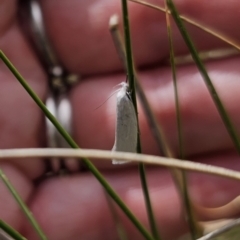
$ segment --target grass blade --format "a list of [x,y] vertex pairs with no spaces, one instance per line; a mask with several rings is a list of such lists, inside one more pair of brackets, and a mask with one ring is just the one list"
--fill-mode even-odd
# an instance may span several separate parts
[[[44,113],[46,117],[50,120],[57,129],[59,132],[69,144],[72,148],[78,149],[79,148],[75,141],[71,138],[71,137],[63,128],[59,123],[56,118],[52,115],[41,100],[35,93],[27,83],[26,81],[21,75],[1,50],[0,52],[0,57],[8,68],[36,103]],[[145,238],[149,240],[153,240],[152,236],[138,220],[130,210],[124,203],[118,195],[109,184],[102,175],[97,169],[90,161],[89,159],[85,158],[83,158],[83,162],[92,173],[97,179],[112,198],[127,216],[135,226],[142,234]]]
[[177,122],[178,138],[179,150],[179,154],[181,159],[184,159],[183,139],[182,132],[182,127],[180,109],[179,98],[177,82],[176,70],[176,66],[174,58],[174,50],[172,37],[172,33],[170,20],[168,11],[166,11],[166,18],[167,28],[168,38],[170,53],[170,60],[172,72],[172,75],[174,87],[175,104],[176,110]]
[[[131,93],[131,96],[135,110],[137,118],[138,129],[138,133],[137,140],[138,138],[137,147],[137,152],[141,154],[140,132],[139,124],[138,119],[138,114],[136,97],[135,80],[134,68],[132,56],[131,41],[129,22],[128,20],[129,18],[128,11],[127,0],[122,0],[122,11],[124,26],[124,32],[125,48],[124,46],[125,52],[125,62],[127,67],[127,71],[129,83],[129,89]],[[143,163],[139,163],[139,171],[143,192],[144,197],[147,211],[149,223],[151,228],[151,231],[155,239],[158,240],[160,239],[153,211],[149,193],[148,188],[147,180],[146,176],[145,167]]]
[[40,227],[37,222],[33,216],[31,212],[26,205],[17,192],[10,182],[9,180],[1,169],[0,170],[0,177],[12,195],[16,201],[19,205],[25,215],[26,216],[33,227],[38,235],[40,239],[45,240],[47,240],[47,238]]
[[[220,34],[213,30],[209,29],[209,28],[202,25],[192,20],[187,17],[180,15],[178,16],[184,21],[202,30],[219,39],[228,44],[237,50],[240,51],[240,45],[227,37]],[[137,3],[148,7],[162,12],[166,12],[165,8],[158,6],[155,5],[145,1],[141,0],[129,0],[129,1]]]
[[[170,61],[171,65],[174,88],[175,101],[176,111],[177,120],[178,138],[179,147],[180,159],[184,159],[183,141],[182,136],[182,128],[180,111],[179,100],[178,89],[177,84],[176,67],[174,57],[174,51],[172,35],[171,23],[170,21],[169,12],[166,4],[166,17],[167,29],[168,37],[170,52]],[[192,240],[193,240],[202,236],[202,231],[196,220],[193,210],[192,205],[188,191],[187,184],[187,176],[185,171],[182,171],[182,182],[183,180],[182,189],[182,198],[184,206],[184,208],[186,212],[186,217],[188,222]]]
[[127,234],[123,225],[120,219],[115,205],[111,198],[106,193],[105,191],[106,200],[108,204],[110,210],[115,224],[116,229],[119,239],[120,240],[128,240]]
[[[5,222],[2,220],[0,220],[0,230],[2,229],[3,231],[16,240],[28,240],[24,237],[14,229]],[[0,238],[1,240],[1,236],[0,234]]]
[[169,9],[170,10],[174,20],[187,46],[188,47],[193,59],[195,62],[204,80],[212,98],[218,110],[221,117],[230,136],[235,146],[238,153],[240,154],[240,143],[237,135],[233,125],[218,94],[209,76],[203,63],[199,57],[198,53],[182,21],[172,0],[167,0],[167,4]]
[[143,163],[139,163],[139,171],[140,175],[141,183],[143,190],[144,197],[147,210],[148,217],[151,229],[151,231],[153,235],[156,240],[160,240],[161,239],[159,234],[158,231],[154,215],[151,203],[150,195],[149,194],[148,187],[145,170],[145,166]]

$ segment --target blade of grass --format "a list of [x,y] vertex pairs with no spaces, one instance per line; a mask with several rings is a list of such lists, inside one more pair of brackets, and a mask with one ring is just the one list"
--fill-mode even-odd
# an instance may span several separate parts
[[2,229],[0,227],[0,239],[3,240],[16,240],[13,238],[7,233]]
[[[176,109],[177,124],[178,134],[178,139],[180,155],[180,159],[184,159],[183,141],[182,136],[182,128],[180,111],[179,100],[178,89],[177,84],[176,69],[174,57],[174,51],[172,35],[171,24],[169,13],[168,8],[167,10],[166,0],[165,1],[166,11],[166,17],[167,29],[169,45],[170,53],[170,60],[172,72],[173,81],[174,85],[175,105]],[[181,171],[183,184],[182,185],[182,197],[183,203],[185,207],[184,208],[186,212],[186,216],[188,223],[191,235],[192,240],[193,240],[202,236],[202,230],[196,219],[195,215],[193,211],[192,205],[188,191],[187,184],[187,177],[185,171]]]
[[[0,57],[5,64],[16,78],[40,108],[44,113],[47,118],[49,119],[59,132],[72,148],[78,149],[79,148],[75,141],[70,136],[59,123],[56,118],[52,115],[41,100],[35,93],[27,83],[26,81],[21,75],[1,50],[0,53]],[[124,203],[118,195],[109,184],[102,175],[97,169],[90,161],[89,159],[85,158],[83,158],[83,162],[92,173],[97,179],[112,198],[118,205],[131,221],[135,226],[142,234],[145,238],[151,240],[153,239],[150,233],[147,231],[130,210]]]
[[[218,33],[214,30],[209,29],[209,28],[202,25],[184,16],[180,15],[178,16],[184,21],[192,25],[197,27],[202,30],[206,32],[228,44],[239,51],[240,51],[240,45],[227,37],[222,35]],[[129,1],[137,3],[151,8],[156,10],[164,12],[166,11],[164,7],[157,6],[153,4],[149,3],[145,1],[139,0],[127,0]]]
[[[163,152],[168,158],[173,156],[167,143],[164,135],[153,113],[149,104],[137,75],[135,68],[134,69],[135,81],[138,95],[143,106],[144,111],[151,129],[152,133],[155,138],[159,148],[161,152]],[[123,63],[125,70],[127,69],[126,54],[125,48],[122,39],[119,29],[119,23],[118,19],[115,14],[110,20],[110,29],[114,43],[116,47],[119,56]],[[183,203],[188,206],[190,203],[188,197],[187,199],[186,182],[185,175],[181,172],[175,169],[176,170],[171,170],[171,172],[179,190],[181,196],[184,200]],[[186,212],[190,212],[187,209],[186,207]]]
[[174,57],[174,50],[172,37],[172,33],[170,20],[168,11],[166,11],[166,18],[167,28],[168,38],[170,53],[170,64],[171,62],[172,75],[174,87],[175,105],[176,109],[177,127],[178,135],[179,153],[181,159],[184,159],[183,141],[182,130],[181,116],[180,112],[178,88],[177,86],[176,67]]
[[187,46],[188,47],[193,59],[195,62],[204,80],[212,98],[218,110],[221,117],[230,136],[235,146],[238,153],[240,154],[240,143],[237,135],[233,125],[218,94],[211,80],[203,63],[200,58],[199,59],[198,53],[182,21],[172,0],[167,0],[167,4],[169,9],[171,12],[173,18]]
[[[137,153],[141,153],[140,131],[138,117],[137,103],[136,98],[135,79],[133,61],[132,57],[131,40],[129,22],[128,7],[127,0],[121,0],[122,6],[122,13],[124,28],[125,51],[125,55],[129,84],[129,88],[131,95],[131,96],[135,110],[137,121],[138,128],[137,145]],[[160,237],[158,232],[156,223],[149,194],[147,180],[146,176],[145,167],[143,163],[139,163],[139,170],[140,178],[142,186],[144,198],[148,216],[149,223],[151,228],[151,231],[153,235],[156,240],[160,240]]]
[[[234,52],[234,54],[239,53],[239,51],[240,47],[232,41],[229,39],[201,25],[183,16],[180,16],[182,20],[184,20],[189,23],[196,26],[197,27],[211,34],[216,37],[221,39],[223,41],[231,45],[235,48],[236,48],[236,52]],[[166,9],[162,8],[146,2],[145,1],[135,0],[130,0],[130,1],[142,4],[143,5],[159,10],[163,12],[167,12]],[[182,178],[183,182],[183,186],[184,188],[184,183],[186,180],[186,178],[184,177]],[[183,195],[184,197],[186,193],[183,187]],[[169,10],[168,13],[170,13]],[[188,199],[186,198],[185,198],[186,200]],[[188,202],[187,204],[189,204]],[[202,59],[202,56],[201,57]],[[175,173],[174,174],[175,176]]]
[[142,187],[145,201],[148,217],[151,229],[152,235],[153,235],[155,240],[161,240],[160,235],[159,235],[156,222],[152,207],[150,196],[149,194],[147,180],[145,170],[145,166],[143,163],[139,163],[139,170],[141,182]]
[[[28,240],[24,237],[9,225],[7,223],[0,219],[0,229],[1,229],[5,232],[10,236],[16,240]],[[1,235],[0,238],[1,240]]]
[[[160,150],[166,155],[164,156],[172,157],[172,154],[166,141],[163,133],[152,111],[139,80],[135,68],[134,69],[135,81],[138,95],[143,106],[144,111],[151,129],[152,133],[155,138]],[[115,15],[110,18],[110,29],[114,43],[116,47],[119,56],[123,63],[125,70],[127,69],[126,57],[126,53],[125,49],[119,29],[119,24],[118,17]],[[185,175],[180,172],[181,171],[175,170],[171,172],[178,187],[182,198],[184,199],[183,203],[188,206],[190,203],[187,193],[186,188],[186,182]],[[196,230],[201,228],[196,226]],[[187,208],[186,207],[186,212],[189,212]]]
[[12,195],[16,201],[19,205],[25,215],[26,216],[33,227],[38,235],[40,239],[45,240],[47,240],[47,238],[45,234],[44,234],[42,230],[33,216],[31,212],[26,205],[9,180],[1,169],[0,170],[0,177]]
[[115,206],[113,201],[112,200],[109,196],[109,195],[106,194],[106,191],[105,193],[106,199],[112,215],[113,217],[114,222],[116,227],[117,233],[120,240],[128,240],[127,234],[123,225],[121,221],[117,212],[116,206]]

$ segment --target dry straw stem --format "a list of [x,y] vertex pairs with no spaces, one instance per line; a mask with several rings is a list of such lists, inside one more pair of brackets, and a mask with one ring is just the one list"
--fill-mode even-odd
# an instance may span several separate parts
[[[231,39],[227,38],[229,37],[224,36],[216,31],[217,30],[213,30],[194,21],[189,18],[182,15],[180,15],[180,18],[186,22],[192,25],[197,27],[202,30],[216,37],[224,42],[228,44],[239,51],[240,51],[240,46]],[[157,10],[164,12],[166,12],[166,9],[163,7],[157,6],[153,4],[149,3],[145,1],[139,0],[127,0],[129,1],[137,3],[151,8]],[[171,14],[170,11],[169,14]]]
[[207,208],[197,205],[193,206],[195,207],[195,211],[199,213],[209,219],[213,219],[217,220],[218,219],[222,219],[236,216],[236,214],[240,212],[240,196],[237,196],[236,198],[224,205],[219,207],[213,208]]
[[151,164],[164,166],[170,168],[176,168],[185,170],[190,171],[206,173],[228,178],[238,180],[240,180],[240,172],[206,164],[198,163],[185,160],[181,160],[173,158],[160,157],[151,155],[131,153],[121,152],[115,152],[102,150],[90,149],[65,149],[53,148],[49,149],[43,148],[29,148],[25,149],[12,149],[0,150],[0,159],[24,158],[41,157],[47,158],[48,157],[72,157],[79,158],[86,157],[90,158],[103,159],[109,161],[113,159],[130,161],[137,162],[142,162],[147,164]]
[[221,235],[226,232],[227,232],[236,227],[239,227],[240,223],[240,218],[238,219],[237,219],[222,227],[204,236],[196,240],[209,240],[214,238],[215,239],[220,235]]

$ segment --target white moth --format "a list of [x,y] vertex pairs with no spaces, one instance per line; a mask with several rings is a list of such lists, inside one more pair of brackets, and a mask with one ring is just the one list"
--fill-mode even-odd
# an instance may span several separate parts
[[[115,142],[112,151],[132,152],[135,153],[137,149],[137,137],[138,131],[136,114],[135,111],[131,98],[128,84],[124,82],[121,82],[121,87],[117,95],[117,114],[116,123],[115,138]],[[121,161],[113,159],[112,162],[114,164],[119,164],[126,163],[126,161]]]

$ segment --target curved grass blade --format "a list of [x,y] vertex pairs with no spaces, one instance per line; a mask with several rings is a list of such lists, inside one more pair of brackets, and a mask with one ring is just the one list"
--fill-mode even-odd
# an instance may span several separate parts
[[[24,237],[9,225],[7,223],[0,219],[0,230],[2,230],[6,233],[12,238],[15,240],[28,240]],[[1,231],[0,234],[0,239],[3,240],[5,239],[2,239],[1,233]]]
[[[222,35],[222,34],[217,33],[215,30],[209,29],[209,28],[202,25],[184,16],[180,15],[178,16],[184,21],[206,32],[228,44],[239,51],[240,51],[240,45],[227,37]],[[155,5],[142,0],[127,0],[129,1],[137,3],[159,11],[164,12],[166,11],[165,8],[158,6]]]
[[178,138],[179,150],[179,154],[181,159],[184,159],[183,139],[182,128],[181,117],[179,99],[178,88],[177,84],[176,67],[175,60],[173,43],[171,25],[168,11],[166,9],[166,18],[167,28],[168,38],[170,53],[170,61],[171,65],[173,82],[174,86],[174,94],[175,100],[176,114],[177,122]]
[[16,201],[19,205],[25,215],[26,216],[33,227],[38,235],[40,239],[45,240],[47,240],[47,238],[45,234],[44,234],[42,230],[33,216],[31,212],[26,205],[17,192],[10,182],[9,180],[1,169],[0,170],[0,177],[12,195]]
[[[52,115],[41,100],[35,93],[27,83],[26,81],[21,75],[1,50],[0,53],[0,57],[8,68],[36,103],[44,113],[47,118],[49,119],[59,132],[72,148],[79,149],[78,145],[76,143],[71,137],[64,129],[59,123],[56,118]],[[151,235],[145,228],[138,220],[117,194],[106,180],[93,164],[92,164],[90,160],[86,158],[83,158],[83,162],[101,184],[108,193],[112,198],[118,205],[131,221],[139,231],[145,238],[149,240],[153,240],[153,237]]]
[[227,130],[235,146],[238,153],[240,154],[240,142],[233,125],[218,94],[211,80],[203,63],[199,57],[198,53],[182,21],[172,0],[167,0],[167,4],[169,9],[171,12],[173,18],[187,46],[188,47],[193,59],[195,62],[204,80],[212,98],[224,123]]
[[116,228],[117,233],[119,238],[119,240],[128,240],[127,234],[123,225],[120,219],[115,205],[113,201],[109,196],[109,195],[106,194],[106,192],[105,192],[106,200],[110,209],[112,215]]
[[[174,87],[175,103],[177,120],[178,138],[179,148],[180,152],[180,159],[184,159],[183,141],[182,136],[182,129],[181,118],[179,102],[179,97],[177,84],[176,67],[174,57],[174,51],[171,24],[169,14],[166,3],[166,0],[165,0],[166,10],[166,17],[167,29],[168,37],[170,52],[170,60],[172,72]],[[188,222],[192,240],[202,236],[202,230],[197,221],[193,211],[192,205],[188,191],[187,184],[187,176],[185,171],[181,171],[183,184],[182,182],[182,198],[184,206],[186,213],[187,222]]]

